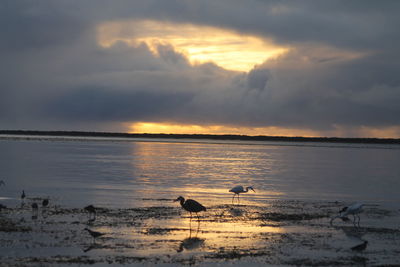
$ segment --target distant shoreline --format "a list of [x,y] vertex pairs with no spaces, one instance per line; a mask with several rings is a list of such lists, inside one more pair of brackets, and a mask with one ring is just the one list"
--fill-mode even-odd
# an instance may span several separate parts
[[47,136],[93,137],[107,137],[140,138],[151,138],[182,139],[200,139],[223,140],[234,140],[257,141],[274,141],[297,142],[315,142],[338,143],[355,143],[378,144],[400,144],[400,139],[390,138],[350,138],[328,137],[296,137],[274,136],[258,136],[236,135],[225,135],[203,134],[169,134],[127,133],[105,132],[70,131],[47,131],[25,130],[0,130],[0,135],[27,135],[36,136],[40,135]]

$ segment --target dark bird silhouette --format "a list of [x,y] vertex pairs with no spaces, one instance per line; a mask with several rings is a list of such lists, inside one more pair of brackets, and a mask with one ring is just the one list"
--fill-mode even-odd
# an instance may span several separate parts
[[44,199],[42,202],[42,207],[44,208],[48,206],[49,204],[49,199]]
[[[89,205],[85,207],[84,206],[84,210],[89,213],[89,219],[92,221],[94,221],[96,217],[96,209],[93,205]],[[91,219],[91,215],[92,213],[94,217],[92,218]]]
[[37,211],[38,209],[38,204],[36,203],[32,203],[31,206],[33,211]]
[[26,196],[24,190],[23,190],[21,195],[21,199],[24,200]]
[[237,195],[238,200],[238,204],[240,202],[239,198],[239,194],[242,193],[247,193],[249,189],[250,189],[255,192],[255,191],[252,186],[246,187],[245,191],[242,185],[241,187],[240,185],[238,186],[236,186],[229,190],[229,192],[233,192],[234,194],[232,198],[232,204],[233,204],[235,196]]
[[105,233],[97,232],[98,231],[93,231],[87,228],[85,228],[83,229],[89,232],[89,233],[93,238],[95,241],[95,238],[105,235]]
[[196,201],[191,199],[187,199],[185,202],[185,199],[181,196],[179,196],[175,201],[180,201],[180,203],[183,209],[190,212],[190,220],[192,217],[192,212],[196,213],[199,220],[199,217],[197,213],[202,211],[206,211],[206,209],[203,205]]
[[351,248],[353,251],[362,251],[366,249],[368,242],[369,241],[364,241],[363,243],[355,246]]

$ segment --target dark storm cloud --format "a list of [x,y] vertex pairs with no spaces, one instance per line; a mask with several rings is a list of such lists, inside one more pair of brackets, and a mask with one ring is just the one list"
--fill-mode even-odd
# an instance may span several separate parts
[[[56,126],[80,130],[82,124],[100,125],[114,122],[141,121],[145,120],[254,126],[278,126],[325,130],[335,125],[380,127],[400,125],[400,75],[400,57],[398,51],[400,45],[399,18],[400,2],[396,1],[203,1],[101,1],[1,1],[0,6],[0,56],[0,121],[3,128],[24,128],[38,126],[48,129]],[[119,42],[108,48],[99,47],[96,39],[96,26],[105,21],[147,19],[181,22],[222,27],[244,34],[253,34],[274,40],[276,44],[291,47],[290,53],[271,62],[267,62],[244,74],[226,71],[211,63],[194,66],[190,65],[185,56],[166,45],[159,46],[156,57],[146,45],[131,47]],[[346,57],[351,53],[360,55],[350,59]],[[317,52],[323,46],[326,52]]]

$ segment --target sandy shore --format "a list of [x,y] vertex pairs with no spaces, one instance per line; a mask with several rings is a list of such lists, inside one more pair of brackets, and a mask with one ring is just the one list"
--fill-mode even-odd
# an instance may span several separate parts
[[[241,265],[245,263],[252,266],[275,265],[301,265],[314,266],[393,265],[400,264],[400,216],[398,210],[386,208],[378,205],[367,205],[361,215],[361,227],[354,227],[352,223],[336,220],[332,227],[328,220],[346,203],[328,202],[272,201],[261,206],[239,205],[219,205],[208,207],[208,210],[200,215],[200,222],[197,218],[190,219],[189,214],[168,199],[152,200],[158,202],[157,206],[122,209],[97,208],[97,215],[94,220],[82,209],[59,206],[50,200],[50,206],[46,208],[39,207],[38,213],[32,211],[31,202],[41,203],[41,199],[27,199],[24,204],[2,209],[0,215],[0,266],[18,266],[89,265],[114,265],[118,264],[141,265],[157,264],[161,266],[188,265],[210,266],[215,265]],[[84,229],[85,227],[106,234],[94,240]],[[352,251],[352,247],[365,241],[369,241],[364,251]]]

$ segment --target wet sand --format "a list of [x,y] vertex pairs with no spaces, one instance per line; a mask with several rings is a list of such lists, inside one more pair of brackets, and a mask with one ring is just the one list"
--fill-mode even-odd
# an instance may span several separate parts
[[[0,215],[0,266],[25,266],[82,265],[114,265],[118,264],[171,266],[176,265],[197,265],[201,266],[224,265],[242,265],[261,266],[266,264],[273,265],[341,266],[366,265],[393,265],[400,264],[400,215],[398,210],[386,208],[378,205],[367,205],[361,215],[361,227],[356,227],[350,222],[335,220],[333,226],[329,224],[330,217],[335,216],[342,206],[350,203],[274,200],[259,206],[251,205],[221,205],[209,206],[206,212],[199,214],[199,221],[195,215],[190,221],[190,214],[168,199],[151,199],[155,206],[120,209],[98,207],[95,220],[82,209],[59,206],[50,200],[51,205],[47,208],[39,207],[38,213],[32,212],[31,202],[41,203],[41,199],[27,199],[24,204],[2,209]],[[361,243],[365,240],[369,243],[364,251],[354,251],[350,248]],[[90,236],[85,227],[106,234],[95,239]]]

